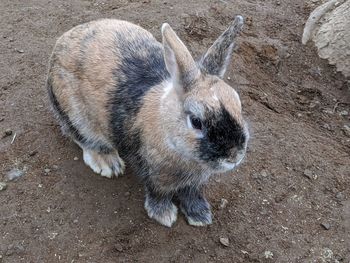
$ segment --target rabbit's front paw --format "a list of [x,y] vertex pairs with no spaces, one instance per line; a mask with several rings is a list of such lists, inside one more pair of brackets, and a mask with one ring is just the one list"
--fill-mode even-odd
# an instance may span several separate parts
[[179,191],[178,196],[180,202],[180,206],[181,210],[185,216],[189,224],[195,226],[203,226],[208,225],[212,223],[212,215],[209,204],[205,198],[204,198],[199,190],[195,188],[188,187]]
[[91,150],[83,149],[83,157],[85,164],[89,166],[94,172],[101,175],[102,176],[110,178],[114,175],[117,177],[118,175],[123,174],[125,167],[123,160],[119,157],[118,153],[106,154],[101,154]]
[[177,208],[173,203],[170,198],[166,197],[154,196],[153,195],[148,193],[146,196],[145,204],[145,208],[147,212],[149,217],[155,220],[161,224],[168,227],[171,227],[176,220],[177,218]]
[[196,226],[203,226],[208,225],[212,223],[212,214],[210,210],[209,205],[207,202],[205,204],[204,200],[198,201],[190,200],[185,204],[181,204],[181,210],[187,219],[189,225]]

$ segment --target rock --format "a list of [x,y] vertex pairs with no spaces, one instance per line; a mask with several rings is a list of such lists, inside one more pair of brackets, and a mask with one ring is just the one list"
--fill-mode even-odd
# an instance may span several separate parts
[[311,180],[313,179],[313,172],[311,170],[307,169],[305,169],[303,175],[304,173],[304,176]]
[[51,172],[51,170],[47,168],[43,170],[45,171],[44,172],[47,174]]
[[230,246],[229,245],[229,239],[226,237],[221,237],[219,240],[222,245],[226,247]]
[[267,259],[272,259],[273,257],[273,252],[269,251],[265,251],[264,253],[264,257]]
[[50,232],[48,236],[48,238],[52,240],[56,238],[55,237],[59,234],[56,232]]
[[348,29],[350,25],[350,19],[347,18],[350,16],[350,1],[343,1],[332,0],[328,1],[320,1],[325,2],[316,8],[310,15],[305,25],[304,31],[302,39],[302,43],[305,44],[311,39],[316,46],[319,56],[324,59],[328,59],[329,63],[336,66],[337,70],[343,73],[345,77],[349,77],[350,75],[349,45],[350,37],[350,32]]
[[267,177],[268,175],[268,174],[264,169],[261,173],[262,178],[263,177]]
[[13,256],[11,255],[16,254],[18,255],[23,254],[23,253],[25,250],[24,246],[20,244],[12,244],[7,247],[6,256]]
[[78,157],[74,157],[73,160],[76,161],[80,159]]
[[325,230],[329,230],[331,226],[330,225],[329,223],[325,222],[323,223],[321,223],[321,225]]
[[117,244],[116,243],[115,248],[118,252],[122,252],[123,250],[123,248],[121,244]]
[[345,200],[345,197],[343,193],[342,192],[338,192],[335,197],[337,197],[335,198],[341,201]]
[[38,152],[37,150],[32,150],[34,151],[29,152],[29,156],[31,157],[35,156]]
[[52,167],[54,170],[58,170],[59,167],[57,165],[53,165]]
[[8,185],[4,182],[0,182],[0,191],[6,190],[7,186]]
[[322,127],[330,131],[332,130],[331,126],[329,124],[325,123]]
[[223,198],[222,197],[219,208],[222,209],[223,209],[227,206],[228,202],[228,200]]
[[22,49],[16,50],[18,53],[24,53],[24,50]]
[[12,135],[13,131],[9,129],[7,129],[6,131],[5,129],[4,137],[7,137]]
[[12,181],[13,180],[17,179],[25,174],[26,173],[22,170],[15,168],[13,169],[9,172],[8,171],[7,176],[8,180]]
[[344,125],[342,129],[344,134],[349,137],[350,137],[350,126],[346,125]]
[[345,110],[341,111],[339,113],[340,116],[345,116],[349,115],[349,112]]

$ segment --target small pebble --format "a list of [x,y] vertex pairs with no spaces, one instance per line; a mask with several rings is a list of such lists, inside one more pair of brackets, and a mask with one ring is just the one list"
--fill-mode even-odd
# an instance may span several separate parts
[[0,122],[4,121],[4,118],[2,117],[0,117]]
[[5,136],[3,137],[11,136],[13,132],[11,131],[13,130],[8,129],[6,130],[5,131]]
[[13,169],[9,172],[7,174],[7,178],[11,181],[16,179],[24,175],[25,172],[22,170],[15,168]]
[[265,251],[264,253],[264,257],[267,259],[272,259],[273,257],[273,252],[269,251]]
[[34,151],[29,152],[29,156],[31,157],[35,156],[38,152],[37,150],[32,150]]
[[24,53],[24,50],[22,49],[16,50],[18,53]]
[[342,116],[346,116],[350,113],[348,111],[344,110],[338,113],[340,114],[338,115]]
[[53,165],[52,167],[55,171],[56,170],[59,168],[57,165]]
[[223,209],[227,206],[228,202],[228,200],[223,198],[222,197],[221,202],[219,208],[222,209]]
[[323,125],[323,129],[324,128],[328,130],[332,130],[330,125],[326,123]]
[[226,237],[221,237],[219,240],[221,244],[225,246],[226,247],[230,246],[229,245],[229,239]]
[[49,232],[48,238],[52,240],[55,239],[58,234],[57,232],[51,232],[50,234]]
[[47,168],[45,169],[44,170],[46,174],[47,174],[51,172],[51,170]]
[[346,125],[344,125],[342,129],[345,135],[349,137],[350,137],[350,126]]
[[76,223],[74,224],[78,223],[78,219],[76,219],[72,221],[74,222],[72,223]]
[[126,196],[130,196],[130,192],[126,192],[125,191],[124,196],[128,197]]
[[262,177],[267,177],[268,175],[266,171],[262,171],[261,174]]
[[331,227],[329,223],[325,222],[326,223],[321,223],[321,225],[325,230],[329,230],[330,228]]
[[342,200],[346,199],[344,197],[344,195],[342,192],[338,192],[336,195],[336,197],[337,199],[342,201]]
[[312,170],[306,169],[304,171],[304,176],[311,180],[312,178],[313,180],[313,172],[311,171]]
[[0,182],[0,191],[6,190],[7,186],[8,185],[4,182]]
[[78,157],[74,157],[73,160],[76,161],[80,159]]
[[117,244],[116,243],[115,248],[118,252],[122,252],[123,251],[123,247],[119,244]]

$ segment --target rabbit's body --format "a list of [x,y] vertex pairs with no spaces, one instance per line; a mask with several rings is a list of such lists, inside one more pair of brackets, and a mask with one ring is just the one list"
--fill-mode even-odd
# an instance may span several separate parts
[[[150,217],[169,227],[176,219],[177,210],[171,199],[176,196],[190,224],[201,225],[211,223],[210,207],[201,193],[201,187],[213,173],[231,169],[239,163],[243,157],[241,153],[247,142],[247,132],[241,114],[239,98],[236,92],[214,75],[222,73],[212,61],[201,60],[202,65],[207,64],[208,72],[202,75],[186,49],[177,54],[171,50],[184,48],[168,25],[162,28],[163,38],[163,46],[150,33],[138,26],[124,21],[105,19],[77,26],[63,35],[57,42],[51,60],[47,85],[53,110],[61,125],[63,132],[71,137],[83,150],[84,161],[97,173],[109,177],[123,173],[125,160],[144,182],[146,189],[146,198],[145,207]],[[196,112],[200,119],[200,129],[194,129],[192,124],[199,125],[188,112]],[[209,59],[220,59],[220,53],[205,55]],[[191,90],[179,91],[178,86],[186,87],[191,86]],[[233,165],[223,160],[227,158],[234,161]],[[231,43],[226,43],[228,49],[233,48]]]

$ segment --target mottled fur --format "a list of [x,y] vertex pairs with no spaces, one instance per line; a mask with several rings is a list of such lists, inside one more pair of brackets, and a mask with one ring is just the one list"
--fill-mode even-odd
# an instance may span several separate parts
[[[241,17],[237,17],[231,25],[218,39],[198,63],[194,60],[188,50],[168,24],[162,26],[163,43],[158,43],[150,33],[138,26],[124,21],[107,19],[92,22],[78,26],[64,34],[57,42],[51,58],[47,86],[53,110],[61,125],[63,132],[72,138],[84,151],[84,160],[95,172],[108,177],[122,173],[124,169],[123,159],[131,166],[144,184],[146,189],[145,207],[150,217],[167,226],[171,226],[176,221],[177,211],[172,198],[179,199],[181,209],[191,225],[204,225],[212,223],[210,206],[202,194],[201,188],[212,174],[231,170],[240,163],[244,155],[248,139],[248,132],[241,113],[241,103],[238,95],[233,88],[226,84],[222,79],[234,46],[234,37],[241,28],[243,21]],[[200,120],[201,129],[193,129],[191,118],[195,116]]]

